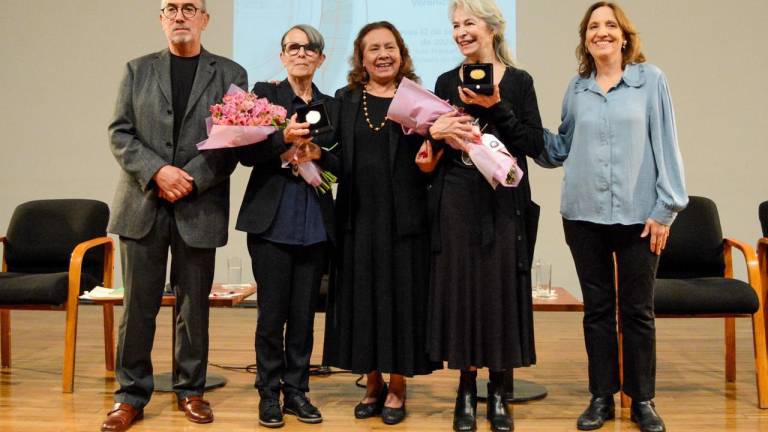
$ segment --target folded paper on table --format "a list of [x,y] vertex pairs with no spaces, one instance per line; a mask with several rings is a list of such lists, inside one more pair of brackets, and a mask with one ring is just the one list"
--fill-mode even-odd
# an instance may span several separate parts
[[391,103],[387,113],[387,118],[401,125],[405,134],[416,133],[423,136],[427,136],[429,128],[439,116],[454,111],[454,107],[431,92],[408,78],[403,78]]
[[122,299],[124,295],[124,291],[123,288],[107,288],[100,286],[96,286],[91,290],[86,292],[78,298],[87,300],[91,300]]
[[517,164],[515,158],[511,156],[506,148],[494,135],[488,134],[483,134],[482,139],[482,144],[471,145],[468,154],[474,164],[483,176],[494,189],[500,184],[505,187],[517,187],[524,174],[522,170]]

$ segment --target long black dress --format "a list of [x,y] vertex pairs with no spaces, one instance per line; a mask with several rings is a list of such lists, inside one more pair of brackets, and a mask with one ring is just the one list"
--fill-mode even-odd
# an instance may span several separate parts
[[[354,110],[342,95],[342,108],[352,112],[351,116],[342,114],[341,146],[345,164],[340,184],[338,200],[340,250],[331,289],[326,319],[325,364],[365,374],[375,370],[409,376],[429,373],[440,365],[430,364],[426,351],[426,317],[429,269],[429,243],[426,225],[426,180],[413,162],[421,140],[403,136],[399,126],[388,123],[377,133],[367,125],[361,108]],[[391,99],[367,95],[368,110],[371,121],[378,126],[385,117]],[[352,92],[353,108],[360,95]],[[349,155],[353,148],[345,137],[353,139],[354,153]],[[398,213],[407,214],[407,219],[398,218]]]
[[465,369],[471,366],[502,370],[535,364],[535,357],[530,270],[539,212],[538,207],[531,198],[526,156],[537,157],[543,148],[542,128],[532,78],[524,71],[509,67],[500,82],[502,102],[489,109],[473,105],[464,106],[458,95],[459,69],[454,69],[439,76],[435,93],[480,120],[485,133],[491,133],[502,141],[526,174],[517,188],[499,187],[494,191],[475,167],[462,162],[461,152],[446,147],[430,192],[430,213],[432,229],[432,271],[430,287],[428,345],[430,359],[447,361],[449,369]]

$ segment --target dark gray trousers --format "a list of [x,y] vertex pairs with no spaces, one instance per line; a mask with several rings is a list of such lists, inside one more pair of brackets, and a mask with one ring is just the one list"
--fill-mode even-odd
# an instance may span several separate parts
[[643,401],[652,399],[655,395],[655,374],[656,364],[655,341],[654,288],[659,257],[650,251],[649,237],[640,238],[644,225],[605,225],[564,219],[565,238],[571,250],[582,291],[584,303],[583,330],[588,357],[589,389],[594,396],[612,395],[620,390],[616,312],[616,293],[614,285],[614,267],[612,253],[616,252],[617,262],[619,295],[618,302],[623,334],[624,392],[634,400]]
[[281,390],[287,394],[294,392],[304,393],[309,391],[309,365],[313,344],[313,333],[315,310],[325,264],[327,243],[304,246],[283,245],[260,239],[257,235],[248,234],[247,240],[254,276],[258,284],[258,317],[255,344],[258,371],[256,386],[263,397],[278,397]]
[[141,239],[120,238],[121,260],[125,286],[124,312],[119,329],[116,374],[120,387],[115,394],[115,401],[128,403],[138,408],[144,407],[149,401],[154,389],[151,355],[156,327],[156,318],[162,301],[169,251],[171,255],[171,268],[170,281],[175,295],[178,314],[176,324],[176,345],[174,349],[177,377],[172,387],[180,398],[203,394],[207,368],[209,307],[208,298],[213,282],[215,259],[215,248],[195,248],[187,246],[180,236],[173,217],[173,209],[168,206],[159,208],[154,225],[148,234]]

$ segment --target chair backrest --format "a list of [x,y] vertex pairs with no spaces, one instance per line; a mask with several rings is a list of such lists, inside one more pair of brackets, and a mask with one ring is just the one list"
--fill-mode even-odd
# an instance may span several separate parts
[[763,237],[768,237],[768,201],[765,201],[760,204],[759,209],[759,218],[761,225],[762,229]]
[[667,246],[660,258],[657,277],[661,279],[682,279],[704,277],[723,277],[725,268],[723,254],[723,237],[717,207],[713,201],[704,197],[690,196],[688,207],[679,213],[671,228]]
[[[31,201],[19,205],[13,212],[6,235],[7,239],[5,255],[9,272],[25,273],[45,273],[66,272],[69,268],[70,255],[77,244],[96,237],[105,236],[109,215],[108,205],[99,201],[84,199],[53,199]],[[103,272],[104,247],[92,248],[86,255],[83,264],[83,271],[101,281]]]

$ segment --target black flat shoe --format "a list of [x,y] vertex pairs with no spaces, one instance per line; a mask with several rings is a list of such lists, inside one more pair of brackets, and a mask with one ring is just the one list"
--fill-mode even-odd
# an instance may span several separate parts
[[453,424],[453,430],[459,432],[472,432],[476,430],[477,395],[467,391],[458,391],[455,404]]
[[665,432],[666,430],[664,422],[655,410],[655,404],[650,400],[648,401],[642,401],[638,402],[632,401],[631,408],[631,420],[638,424],[642,432]]
[[381,414],[383,409],[388,392],[388,387],[386,383],[384,383],[380,390],[375,402],[369,403],[359,403],[355,406],[354,411],[355,418],[360,419],[364,419],[376,416]]
[[393,408],[384,406],[381,412],[382,421],[388,425],[394,425],[399,423],[405,419],[406,415],[406,405],[404,399],[402,406],[398,408]]
[[273,428],[283,427],[284,421],[278,398],[262,398],[259,404],[259,424],[266,427]]
[[294,394],[284,396],[284,400],[283,413],[288,414],[295,415],[301,422],[313,424],[322,422],[322,416],[318,408],[313,405],[303,393],[292,393]]
[[496,432],[511,432],[514,428],[513,421],[505,399],[505,390],[503,385],[495,386],[491,381],[488,384],[487,409],[487,418],[491,423],[491,431]]
[[589,405],[577,419],[577,429],[582,430],[594,430],[602,427],[606,420],[614,419],[615,415],[615,407],[613,395],[608,396],[593,396],[590,401]]

